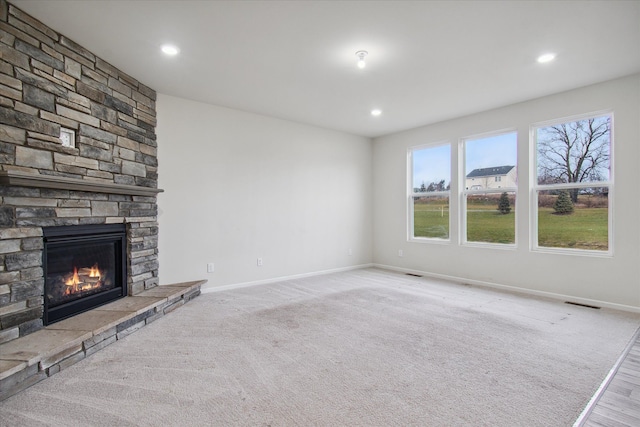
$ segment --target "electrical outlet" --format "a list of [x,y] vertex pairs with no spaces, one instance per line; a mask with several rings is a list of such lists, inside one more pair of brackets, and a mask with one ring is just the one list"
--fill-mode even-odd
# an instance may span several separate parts
[[403,257],[403,250],[401,249],[399,250],[398,251],[398,255],[399,257]]
[[209,273],[213,273],[215,268],[214,263],[208,263],[207,266],[207,272]]
[[263,259],[261,258],[257,258],[257,266],[263,266]]

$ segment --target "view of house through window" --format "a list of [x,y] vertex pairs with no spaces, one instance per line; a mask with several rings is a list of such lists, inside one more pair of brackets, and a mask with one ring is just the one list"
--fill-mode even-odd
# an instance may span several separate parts
[[[555,123],[551,122],[533,126],[533,155],[531,169],[534,174],[531,210],[532,248],[552,248],[556,250],[582,250],[610,252],[611,224],[610,217],[613,180],[611,164],[612,142],[612,113]],[[516,131],[496,134],[463,139],[458,147],[458,156],[462,158],[458,192],[460,196],[460,222],[460,240],[462,244],[516,245],[516,204],[518,188],[517,141],[518,137]],[[409,198],[409,237],[415,239],[450,240],[450,206],[452,145],[448,143],[410,148],[409,152],[410,180]]]
[[538,127],[535,130],[537,180],[535,190],[537,202],[537,247],[565,248],[604,251],[609,251],[609,192],[612,185],[611,166],[611,148],[612,144],[611,125],[612,119],[611,114],[568,122]]
[[466,231],[465,238],[466,242],[476,242],[506,244],[515,244],[515,205],[517,189],[517,132],[510,132],[501,134],[464,140],[465,170],[465,181],[463,195],[466,216],[464,224]]
[[451,149],[450,144],[434,146],[415,148],[410,151],[411,163],[412,190],[409,199],[409,210],[411,214],[410,223],[412,237],[419,238],[449,239],[449,207],[451,172]]

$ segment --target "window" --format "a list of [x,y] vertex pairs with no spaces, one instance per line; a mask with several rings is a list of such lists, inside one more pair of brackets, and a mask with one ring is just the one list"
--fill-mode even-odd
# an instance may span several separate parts
[[610,192],[613,183],[611,165],[612,139],[612,115],[608,114],[560,123],[539,126],[534,128],[536,178],[534,192],[536,199],[533,204],[537,212],[533,215],[537,237],[535,244],[538,248],[555,248],[609,252],[610,244]]
[[433,146],[412,148],[409,153],[409,159],[411,167],[409,197],[409,238],[426,239],[435,239],[448,240],[450,227],[449,210],[451,172],[451,148],[449,144]]
[[517,132],[510,132],[488,136],[463,140],[465,165],[465,185],[462,195],[464,217],[463,222],[463,242],[498,244],[515,244],[515,205],[517,190]]

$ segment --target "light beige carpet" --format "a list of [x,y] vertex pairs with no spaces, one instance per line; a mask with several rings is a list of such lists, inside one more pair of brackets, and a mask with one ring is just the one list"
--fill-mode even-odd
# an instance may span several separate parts
[[94,355],[0,404],[1,426],[92,426],[409,426],[568,426],[574,422],[640,325],[639,316],[610,310],[596,310],[545,300],[372,269],[367,269],[207,294]]

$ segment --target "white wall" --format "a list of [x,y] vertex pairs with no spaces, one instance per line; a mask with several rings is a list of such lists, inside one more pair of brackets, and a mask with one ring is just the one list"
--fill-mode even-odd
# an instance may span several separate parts
[[[571,296],[579,302],[595,301],[640,308],[640,193],[637,176],[640,165],[640,74],[592,86],[375,139],[373,157],[374,183],[374,263],[399,268],[458,278],[468,281],[515,287],[534,293],[549,293]],[[456,147],[459,138],[514,127],[518,132],[518,168],[519,196],[517,202],[517,249],[511,250],[470,247],[458,245],[458,226],[453,226],[451,244],[416,243],[407,241],[407,147],[448,140]],[[529,220],[529,130],[532,123],[608,109],[614,110],[614,164],[615,182],[613,220],[613,256],[608,258],[530,252]],[[459,207],[459,197],[451,196],[452,215],[456,215]],[[457,187],[457,162],[454,161],[452,189]],[[403,249],[404,257],[398,257],[398,249]]]
[[[158,127],[159,187],[165,190],[158,198],[160,282],[164,284],[208,278],[208,286],[236,284],[347,267],[370,263],[372,244],[372,144],[370,139],[159,94],[157,103]],[[208,274],[205,265],[210,262],[215,263],[215,273]],[[257,257],[263,258],[263,267],[257,267]]]

